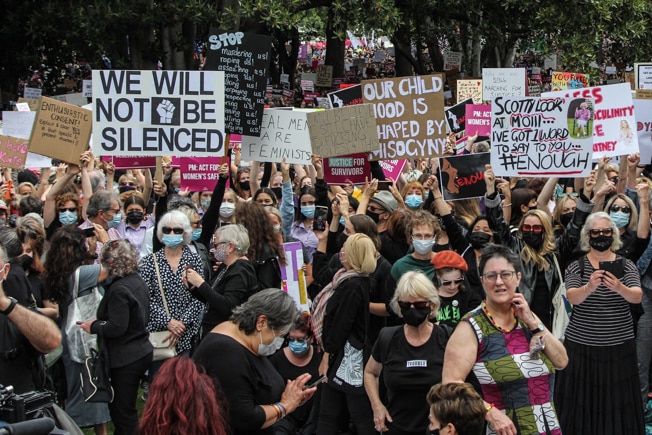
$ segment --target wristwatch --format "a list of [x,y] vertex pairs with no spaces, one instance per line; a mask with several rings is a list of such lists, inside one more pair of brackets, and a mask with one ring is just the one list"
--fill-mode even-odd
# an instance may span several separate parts
[[13,310],[15,307],[17,303],[17,301],[16,299],[12,297],[8,297],[9,301],[10,299],[10,303],[9,305],[5,310],[1,311],[0,310],[0,314],[2,314],[6,316],[10,314]]
[[543,323],[540,320],[535,329],[531,329],[530,331],[533,335],[545,331],[545,327]]

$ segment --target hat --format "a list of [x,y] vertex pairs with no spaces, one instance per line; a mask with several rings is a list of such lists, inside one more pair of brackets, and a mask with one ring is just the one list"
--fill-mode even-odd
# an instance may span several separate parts
[[19,184],[23,182],[29,182],[35,186],[38,182],[38,176],[32,171],[27,169],[19,172],[18,171],[17,178],[17,183]]
[[6,202],[2,200],[0,200],[0,209],[3,210],[7,210],[8,208]]
[[373,197],[369,200],[377,203],[390,213],[392,213],[398,206],[397,200],[393,196],[391,192],[387,191],[380,191]]
[[468,266],[466,262],[460,255],[453,251],[449,250],[445,250],[437,253],[432,257],[431,262],[434,266],[434,270],[438,270],[446,268],[452,268],[461,270],[465,272],[468,271]]

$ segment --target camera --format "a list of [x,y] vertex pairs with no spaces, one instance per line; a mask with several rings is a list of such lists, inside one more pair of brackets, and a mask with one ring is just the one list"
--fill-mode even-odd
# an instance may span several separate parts
[[52,407],[55,402],[55,396],[53,392],[47,391],[32,391],[21,394],[14,394],[13,387],[0,385],[0,420],[10,423],[15,423],[38,418],[43,417],[44,413],[44,409]]

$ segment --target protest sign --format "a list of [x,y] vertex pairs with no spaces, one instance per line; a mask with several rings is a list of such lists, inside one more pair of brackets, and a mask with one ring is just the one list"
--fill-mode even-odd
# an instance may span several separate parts
[[446,110],[445,109],[446,119],[447,123],[450,131],[456,133],[460,132],[465,130],[466,112],[466,106],[472,103],[472,99],[470,98],[466,100]]
[[384,173],[386,178],[390,178],[394,180],[398,180],[398,179],[403,172],[403,170],[406,164],[406,160],[398,160],[383,160],[379,161],[379,165],[380,165]]
[[260,136],[260,124],[265,101],[265,94],[272,47],[272,36],[240,32],[232,32],[211,28],[207,46],[207,56],[203,71],[224,71],[224,131],[228,133],[243,134],[251,136]]
[[363,102],[373,103],[380,145],[380,149],[371,153],[370,159],[375,160],[438,156],[443,154],[446,142],[446,129],[444,116],[443,74],[425,76],[416,76],[362,81]]
[[336,184],[345,185],[350,183],[357,184],[363,184],[367,180],[371,179],[370,168],[366,154],[362,153],[354,153],[356,154],[344,155],[337,157],[332,157],[323,159],[324,180],[329,184]]
[[286,259],[285,266],[281,266],[282,288],[287,293],[293,298],[299,311],[304,312],[309,311],[310,307],[308,300],[307,290],[305,276],[302,268],[304,264],[303,248],[301,242],[291,242],[283,244]]
[[136,157],[130,158],[122,157],[102,156],[102,161],[109,162],[113,163],[114,167],[119,170],[122,169],[150,168],[156,167],[156,157]]
[[534,97],[540,97],[542,92],[542,83],[540,82],[535,82],[531,81],[533,82],[528,83],[528,95]]
[[592,106],[593,102],[584,98],[571,99],[560,96],[548,98],[520,97],[496,97],[492,105],[491,165],[496,175],[502,176],[549,177],[576,177],[588,175],[591,169],[592,151],[591,125],[593,116]]
[[[28,139],[31,135],[32,130],[36,113],[35,111],[25,112],[9,111],[7,112],[2,112],[3,126],[3,134],[14,137]],[[51,167],[51,158],[30,152],[28,152],[25,164],[25,167],[32,168],[36,168]]]
[[374,114],[374,108],[372,104],[362,104],[334,109],[312,112],[307,114],[307,119],[313,153],[325,157],[340,156],[353,153],[370,151],[378,149],[378,134]]
[[490,163],[490,153],[478,153],[456,156],[444,157],[440,158],[440,187],[445,201],[480,197],[484,196],[486,192],[486,185],[484,179],[485,166]]
[[86,97],[88,98],[92,98],[92,80],[83,80],[83,90],[82,94]]
[[632,95],[629,84],[625,83],[564,91],[544,93],[543,98],[559,97],[582,98],[591,98],[595,99],[593,126],[593,158],[597,159],[603,156],[615,157],[614,156],[631,154],[639,151],[638,139],[635,128],[636,124]]
[[374,55],[373,62],[378,63],[382,62],[385,58],[386,54],[384,50],[376,50],[374,53]]
[[462,52],[448,52],[444,54],[444,71],[449,71],[460,70],[462,62]]
[[88,149],[92,125],[92,111],[45,97],[41,97],[31,133],[29,143],[31,152],[50,157],[69,163],[78,163],[80,154]]
[[362,90],[361,85],[354,85],[341,90],[332,92],[327,94],[331,102],[331,106],[335,108],[358,104],[362,104]]
[[553,72],[551,80],[551,90],[553,91],[573,89],[585,88],[589,86],[589,76],[585,74],[568,72]]
[[69,94],[65,94],[53,96],[51,98],[58,101],[65,102],[77,106],[83,106],[88,104],[88,98],[82,93],[71,93]]
[[548,54],[548,55],[544,57],[544,70],[555,69],[557,68],[557,55],[555,54]]
[[491,131],[491,105],[481,105],[469,104],[465,106],[466,122],[466,131],[468,135],[489,136]]
[[33,99],[37,100],[41,95],[42,93],[42,89],[40,88],[25,87],[24,90],[23,95],[25,99]]
[[652,164],[652,100],[648,99],[634,99],[633,101],[635,108],[635,117],[637,121],[637,131],[640,153],[640,164]]
[[484,100],[492,100],[497,97],[516,96],[525,96],[527,92],[527,85],[526,72],[525,68],[484,68],[482,74],[482,94]]
[[93,150],[96,155],[131,156],[187,155],[192,156],[224,154],[224,71],[149,71],[93,70],[93,130]]
[[315,84],[315,86],[320,87],[326,87],[330,88],[332,86],[333,76],[333,66],[329,65],[320,65],[317,69]]
[[23,112],[27,112],[31,111],[28,103],[24,102],[19,102],[21,103],[16,103],[16,107],[17,111]]
[[301,80],[309,81],[313,83],[313,86],[316,82],[317,80],[317,75],[316,73],[312,73],[304,72],[302,73],[301,74]]
[[201,157],[197,158],[187,157],[181,157],[180,162],[181,183],[180,186],[181,190],[185,190],[186,188],[192,192],[213,191],[218,180],[219,176],[219,171],[221,163],[221,157]]
[[27,155],[28,145],[28,139],[22,138],[18,138],[10,136],[0,135],[0,167],[4,167],[16,169],[24,168]]
[[284,157],[287,163],[311,164],[311,155],[310,138],[307,121],[307,111],[300,111],[269,109],[265,109],[263,114],[261,137],[242,136],[242,159],[247,161],[254,160],[265,162],[280,162]]
[[314,90],[314,84],[312,81],[308,80],[301,80],[300,84],[301,88],[304,92],[313,92]]
[[304,97],[303,101],[306,103],[307,107],[316,107],[318,103],[317,98],[319,98],[320,94],[319,92],[306,92],[308,91],[304,92]]
[[634,65],[635,79],[635,89],[652,89],[652,63],[637,63]]
[[457,101],[460,102],[464,101],[470,98],[472,99],[474,104],[481,104],[483,100],[482,89],[482,80],[478,79],[473,79],[471,80],[457,80],[456,84],[457,86]]
[[22,97],[18,99],[17,103],[27,103],[31,111],[35,111],[38,110],[38,99],[30,99],[22,98]]

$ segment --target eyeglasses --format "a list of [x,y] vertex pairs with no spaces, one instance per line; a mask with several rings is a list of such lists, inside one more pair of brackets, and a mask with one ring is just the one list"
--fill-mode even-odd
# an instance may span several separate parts
[[608,237],[612,236],[613,232],[613,229],[609,228],[605,228],[607,229],[591,229],[590,228],[589,233],[591,237],[597,237],[601,235]]
[[182,228],[177,228],[163,227],[162,229],[162,233],[165,234],[170,234],[171,232],[177,235],[180,235],[184,233],[184,229]]
[[73,213],[78,211],[78,208],[76,207],[59,207],[58,209],[59,213],[62,213],[67,211],[69,212],[73,212]]
[[631,213],[631,209],[629,206],[625,205],[621,206],[617,205],[613,205],[610,207],[610,211],[615,212],[621,211],[626,214],[630,214]]
[[454,285],[458,285],[463,283],[464,281],[464,279],[460,278],[459,279],[447,281],[441,281],[441,286],[448,287],[454,284]]
[[495,283],[499,275],[503,282],[505,282],[509,281],[515,276],[516,272],[517,271],[503,271],[499,273],[492,272],[488,273],[482,275],[483,280],[484,280],[490,283]]
[[430,240],[434,238],[434,234],[412,234],[412,238],[415,240]]
[[537,225],[523,224],[523,225],[521,229],[522,232],[527,232],[542,233],[543,231],[543,226],[541,225]]
[[368,206],[367,210],[368,210],[374,213],[384,213],[385,211],[385,210],[381,208],[371,207],[373,206]]
[[400,308],[404,309],[408,309],[412,307],[419,309],[425,308],[429,306],[430,302],[431,301],[422,301],[412,302],[402,301],[398,301],[398,304]]
[[136,185],[136,183],[134,182],[121,182],[120,181],[119,186],[130,186],[135,187]]

